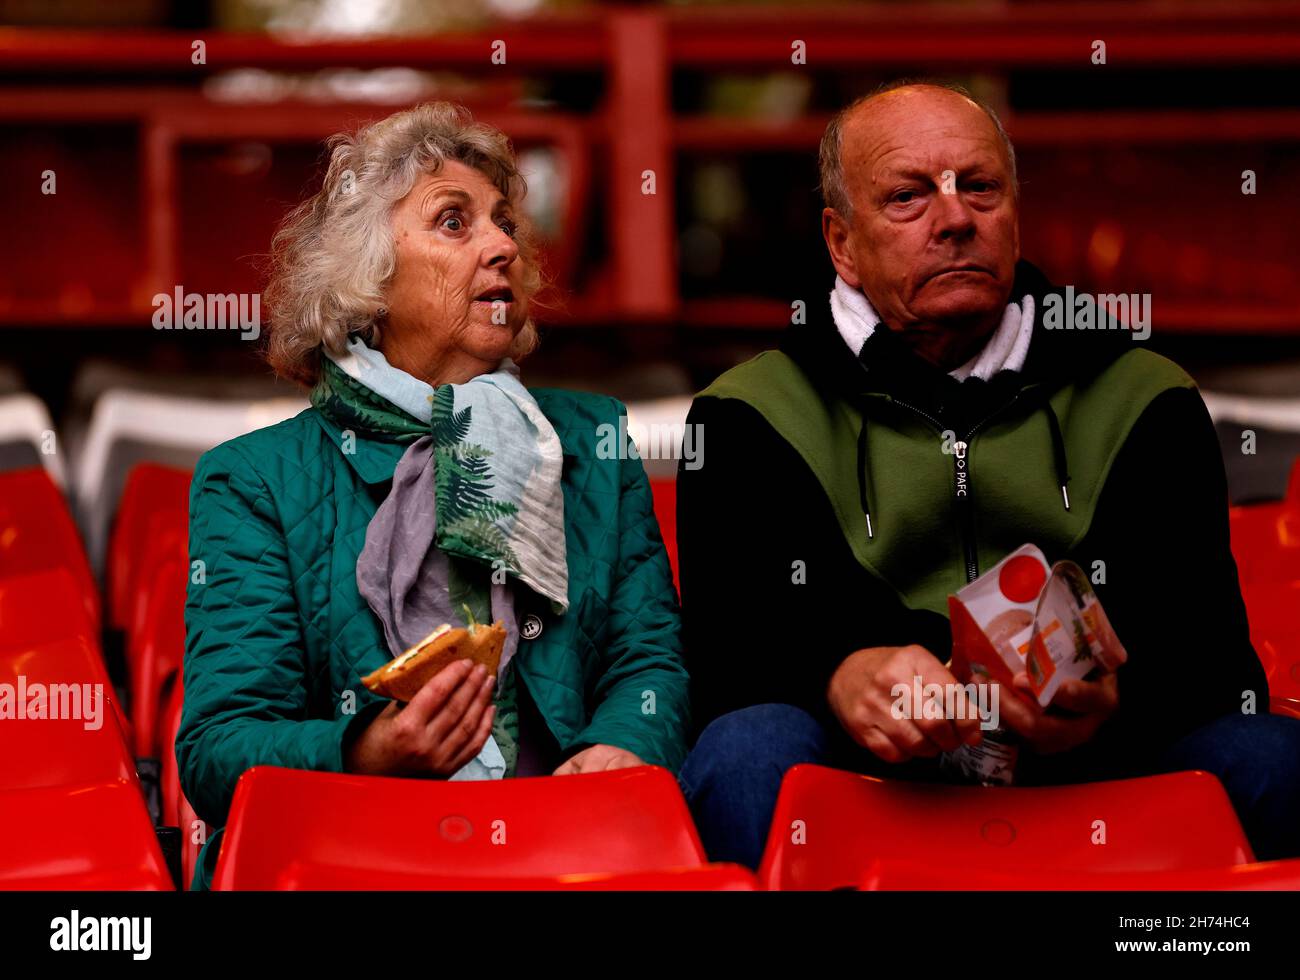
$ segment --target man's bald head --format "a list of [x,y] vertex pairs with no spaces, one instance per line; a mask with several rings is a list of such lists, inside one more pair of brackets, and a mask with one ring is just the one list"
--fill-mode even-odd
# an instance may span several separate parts
[[972,356],[1001,321],[1012,289],[1019,252],[1019,207],[1013,150],[994,114],[960,91],[937,84],[895,85],[850,106],[829,126],[822,145],[822,172],[827,204],[822,213],[822,230],[835,271],[848,286],[861,290],[889,329],[897,333],[925,359],[948,370]]
[[1018,197],[1018,184],[1015,149],[995,111],[960,85],[928,80],[900,80],[885,84],[874,91],[857,99],[834,116],[824,132],[819,149],[820,184],[824,203],[851,222],[853,205],[847,192],[843,158],[844,134],[846,129],[879,124],[880,113],[872,111],[884,107],[897,108],[916,102],[908,96],[924,93],[932,98],[937,93],[950,93],[942,98],[966,103],[976,108],[987,118],[1004,149],[1014,192]]

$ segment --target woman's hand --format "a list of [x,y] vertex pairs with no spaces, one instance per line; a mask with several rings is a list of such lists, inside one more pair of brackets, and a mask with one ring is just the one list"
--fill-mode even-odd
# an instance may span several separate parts
[[491,704],[495,678],[488,675],[485,667],[468,659],[450,664],[428,681],[408,704],[390,703],[374,718],[348,749],[344,769],[352,774],[450,776],[478,754],[491,732],[496,705]]
[[565,775],[581,773],[587,773],[645,765],[646,763],[633,753],[610,745],[596,744],[574,755],[555,770],[553,775]]

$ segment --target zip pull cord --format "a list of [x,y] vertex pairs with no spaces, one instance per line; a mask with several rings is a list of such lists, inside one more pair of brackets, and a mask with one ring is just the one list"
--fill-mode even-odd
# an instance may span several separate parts
[[1053,445],[1053,459],[1058,482],[1062,495],[1065,511],[1070,512],[1070,505],[1068,491],[1069,476],[1064,442],[1058,418],[1050,403],[1044,401],[1044,406],[1048,419]]
[[867,490],[866,477],[867,453],[867,422],[865,408],[862,412],[862,422],[857,442],[857,470],[860,504],[863,511],[869,540],[873,539],[874,535]]

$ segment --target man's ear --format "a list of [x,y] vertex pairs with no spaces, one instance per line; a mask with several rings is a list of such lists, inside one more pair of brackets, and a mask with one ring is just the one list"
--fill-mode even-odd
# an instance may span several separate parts
[[852,227],[834,208],[826,207],[822,214],[822,233],[832,262],[838,275],[851,287],[861,288],[861,282],[858,276],[849,243]]

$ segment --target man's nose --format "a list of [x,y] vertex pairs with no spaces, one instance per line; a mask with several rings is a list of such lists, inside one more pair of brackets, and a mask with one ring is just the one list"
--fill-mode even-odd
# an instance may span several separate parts
[[936,210],[935,233],[941,239],[969,235],[975,227],[974,213],[960,192],[946,193],[941,191],[936,196]]

